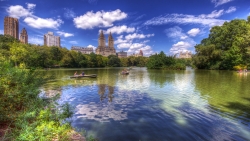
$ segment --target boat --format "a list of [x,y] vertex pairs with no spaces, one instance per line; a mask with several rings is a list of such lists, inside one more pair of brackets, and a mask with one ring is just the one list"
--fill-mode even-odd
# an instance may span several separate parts
[[97,76],[97,74],[90,74],[88,75],[80,75],[70,76],[70,78],[78,78],[87,77],[96,78]]
[[122,75],[128,75],[130,73],[128,72],[121,72]]

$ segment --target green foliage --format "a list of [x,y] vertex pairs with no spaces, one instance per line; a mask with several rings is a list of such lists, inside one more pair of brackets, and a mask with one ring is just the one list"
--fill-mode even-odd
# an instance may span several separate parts
[[233,66],[236,66],[240,64],[249,64],[249,55],[246,49],[250,47],[250,26],[249,21],[237,19],[236,19],[229,22],[225,22],[222,26],[217,26],[213,27],[210,31],[209,37],[202,40],[200,44],[196,45],[195,48],[197,53],[193,56],[193,63],[197,68],[202,69],[233,69]]
[[8,126],[8,130],[2,139],[5,140],[18,140],[22,141],[43,140],[63,140],[67,141],[70,137],[69,133],[73,130],[72,129],[69,123],[65,122],[65,119],[70,117],[72,113],[71,107],[67,104],[60,106],[56,106],[54,99],[43,99],[38,96],[39,92],[39,87],[50,78],[46,77],[41,71],[39,72],[33,69],[22,69],[14,66],[8,61],[0,62],[0,125],[6,124],[10,126]]
[[134,66],[138,66],[142,67],[146,66],[148,58],[146,57],[140,57],[130,56],[126,58],[121,59],[116,56],[111,57],[107,57],[99,55],[93,53],[89,54],[83,54],[79,52],[69,50],[65,48],[55,47],[39,46],[27,44],[23,44],[18,41],[13,37],[4,35],[0,35],[0,60],[9,60],[17,66],[22,65],[28,68],[41,68],[58,67],[79,68],[90,67],[88,68],[99,67],[104,67],[108,66],[113,67],[125,66],[123,67]]
[[108,66],[111,67],[120,67],[121,65],[120,66],[121,63],[119,58],[115,55],[109,55],[108,58],[109,59],[108,62]]
[[157,54],[150,56],[148,61],[147,62],[147,68],[152,69],[163,69],[180,70],[185,70],[186,66],[186,62],[176,58],[175,56],[166,56],[164,52],[162,51],[158,54]]

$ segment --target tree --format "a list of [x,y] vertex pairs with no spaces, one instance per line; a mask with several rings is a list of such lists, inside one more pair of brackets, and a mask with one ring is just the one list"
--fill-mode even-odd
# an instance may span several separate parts
[[248,64],[247,59],[248,61],[249,54],[247,54],[247,50],[250,46],[250,27],[249,18],[248,16],[248,21],[239,19],[236,19],[229,22],[225,22],[222,26],[214,26],[210,31],[208,38],[203,39],[200,44],[196,45],[195,48],[197,53],[195,54],[193,58],[194,64],[197,68],[204,69],[233,69],[233,66],[241,64]]
[[121,65],[120,66],[121,63],[119,58],[115,55],[109,55],[108,58],[109,59],[108,62],[108,66],[113,67],[120,67]]

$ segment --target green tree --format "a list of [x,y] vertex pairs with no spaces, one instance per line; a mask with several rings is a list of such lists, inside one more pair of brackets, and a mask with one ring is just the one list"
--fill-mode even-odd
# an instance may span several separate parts
[[248,64],[247,59],[248,61],[249,54],[247,54],[247,50],[250,46],[250,25],[248,21],[239,19],[236,19],[229,22],[225,22],[222,26],[217,26],[213,27],[210,31],[209,37],[202,40],[201,43],[195,46],[196,50],[197,53],[195,54],[193,58],[194,64],[197,68],[204,69],[233,69],[233,66],[241,64]]
[[121,63],[119,58],[115,55],[109,55],[108,58],[109,59],[108,62],[108,66],[113,67],[120,67],[121,65],[120,66]]

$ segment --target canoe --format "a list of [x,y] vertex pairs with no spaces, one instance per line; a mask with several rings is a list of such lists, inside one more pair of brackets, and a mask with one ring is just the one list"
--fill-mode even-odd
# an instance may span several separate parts
[[95,74],[91,74],[89,75],[82,75],[70,76],[70,78],[78,78],[87,77],[96,78],[98,76]]

